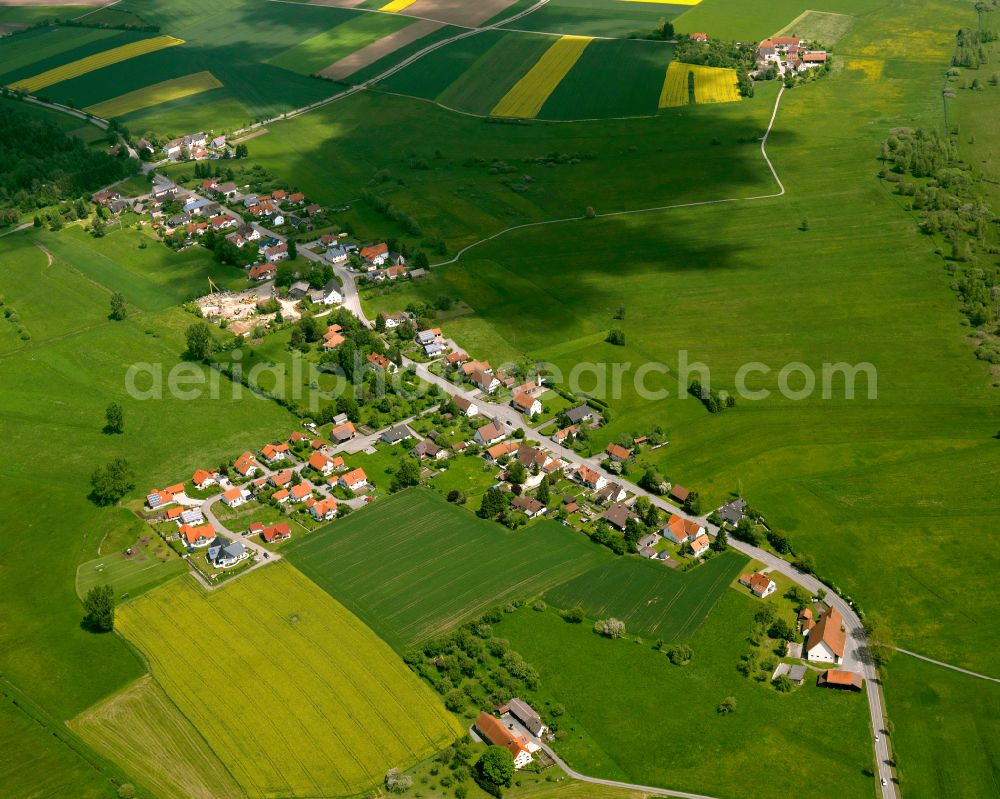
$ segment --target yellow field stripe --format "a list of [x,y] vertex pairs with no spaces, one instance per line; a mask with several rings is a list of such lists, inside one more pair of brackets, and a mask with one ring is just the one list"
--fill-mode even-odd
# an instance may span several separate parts
[[138,41],[74,61],[12,84],[12,88],[30,92],[34,92],[60,82],[86,74],[95,70],[168,47],[184,44],[184,40],[165,35]]
[[687,105],[689,100],[688,79],[689,65],[678,62],[671,62],[668,67],[658,102],[658,108],[662,109]]
[[393,12],[398,12],[407,8],[416,2],[416,0],[392,0],[389,3],[379,8],[378,11]]
[[575,64],[591,41],[591,37],[566,35],[561,37],[546,50],[534,65],[507,93],[497,104],[492,111],[493,116],[532,118],[536,116],[550,95]]
[[210,71],[204,71],[161,82],[109,99],[88,107],[84,110],[99,117],[110,118],[123,115],[131,112],[221,87],[223,85]]

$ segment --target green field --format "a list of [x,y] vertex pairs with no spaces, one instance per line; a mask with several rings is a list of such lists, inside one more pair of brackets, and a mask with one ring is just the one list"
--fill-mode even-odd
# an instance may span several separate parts
[[152,678],[145,676],[134,684],[94,706],[69,722],[69,727],[101,754],[131,772],[142,785],[151,790],[158,799],[243,799],[244,793],[207,742]]
[[579,60],[548,98],[538,115],[540,119],[568,120],[651,115],[657,113],[657,103],[664,76],[673,52],[673,46],[663,42],[632,40],[594,40],[587,48]]
[[[702,31],[713,37],[746,41],[759,40],[777,33],[811,7],[803,0],[775,0],[764,5],[750,0],[704,0],[699,4],[687,9],[672,21],[676,30],[686,33]],[[861,16],[876,9],[884,7],[880,0],[830,0],[811,10]]]
[[[493,631],[539,671],[541,703],[561,703],[574,724],[556,748],[572,768],[590,775],[727,797],[747,796],[747,785],[766,784],[775,795],[818,799],[833,796],[868,799],[873,793],[872,778],[862,773],[872,766],[865,697],[818,689],[813,680],[785,695],[737,673],[736,666],[749,645],[747,639],[759,601],[729,590],[690,642],[694,655],[689,666],[675,666],[647,642],[637,645],[633,639],[608,640],[593,633],[589,624],[567,624],[553,611],[539,613],[527,608],[505,616]],[[736,697],[736,712],[720,716],[715,709],[726,696]],[[592,746],[577,745],[587,738]]]
[[0,7],[0,23],[19,23],[34,24],[44,20],[71,19],[78,17],[93,10],[93,7],[82,5],[77,6],[67,5],[57,6],[34,5],[9,5]]
[[609,553],[557,523],[545,521],[513,534],[495,523],[481,520],[468,511],[448,504],[443,497],[426,489],[410,489],[378,501],[376,505],[333,524],[293,544],[284,551],[289,560],[362,619],[393,647],[401,650],[424,639],[438,635],[510,597],[535,595],[608,559]]
[[413,20],[405,17],[395,17],[391,15],[361,14],[351,14],[343,11],[344,21],[325,31],[296,44],[268,61],[273,65],[306,75],[317,73],[342,58],[383,37],[412,24]]
[[435,695],[408,670],[399,657],[332,598],[289,565],[277,563],[213,592],[206,592],[191,579],[182,577],[125,605],[118,613],[118,628],[147,656],[154,677],[220,758],[250,797],[302,797],[354,794],[380,783],[388,767],[407,767],[440,749],[460,734],[460,728]]
[[188,570],[187,566],[177,553],[153,533],[149,533],[132,546],[133,554],[127,556],[123,550],[110,552],[80,565],[76,579],[77,594],[83,598],[92,587],[105,584],[111,585],[117,597],[135,597],[164,583]]
[[106,118],[119,117],[135,111],[222,87],[210,72],[203,71],[138,89],[87,108],[89,113]]
[[[894,726],[892,744],[900,759],[900,790],[904,795],[924,799],[984,799],[997,796],[1000,776],[1000,685],[966,676],[898,654],[885,671],[884,678],[889,700],[888,710]],[[987,673],[1000,677],[995,668]]]
[[508,26],[527,30],[579,35],[622,37],[638,32],[645,33],[653,29],[660,19],[671,19],[690,7],[686,5],[655,2],[623,2],[619,0],[551,0],[544,7],[526,17],[518,20]]
[[694,635],[733,580],[747,564],[746,558],[734,551],[716,557],[689,573],[679,573],[658,562],[619,558],[585,572],[572,580],[546,592],[545,599],[561,608],[581,606],[591,618],[615,617],[625,622],[628,633],[669,642],[687,640]]

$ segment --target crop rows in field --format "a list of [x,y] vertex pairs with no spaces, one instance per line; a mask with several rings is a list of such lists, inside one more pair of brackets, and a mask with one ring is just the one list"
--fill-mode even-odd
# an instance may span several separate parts
[[90,106],[86,110],[95,115],[106,118],[116,117],[142,109],[190,96],[221,87],[222,83],[208,70],[157,83]]
[[340,605],[288,564],[275,564],[209,594],[186,578],[174,581],[122,607],[118,626],[147,656],[154,676],[217,753],[224,757],[233,775],[251,797],[286,797],[354,794],[380,782],[387,768],[412,764],[440,748],[458,733],[458,725],[427,686],[420,682],[393,652]]
[[670,62],[660,94],[659,109],[688,105],[689,101],[689,75],[693,75],[694,101],[698,104],[740,101],[736,70],[676,62]]
[[698,628],[746,562],[745,558],[734,552],[718,556],[688,573],[678,573],[658,563],[628,559],[618,559],[597,567],[547,592],[546,599],[562,609],[580,605],[591,618],[614,617],[623,620],[629,633],[671,641],[687,640]]
[[465,510],[451,505],[433,491],[418,489],[395,494],[369,509],[303,539],[285,552],[288,559],[350,609],[398,650],[444,632],[511,597],[535,595],[608,559],[608,553],[558,523],[545,521],[514,534]]
[[182,44],[184,40],[166,35],[145,39],[118,47],[68,63],[14,83],[11,87],[28,92],[34,92],[47,87],[135,57]]
[[492,111],[492,115],[504,117],[531,118],[536,116],[550,95],[576,63],[592,40],[590,37],[576,36],[562,36],[553,43],[535,64],[510,90],[497,104]]

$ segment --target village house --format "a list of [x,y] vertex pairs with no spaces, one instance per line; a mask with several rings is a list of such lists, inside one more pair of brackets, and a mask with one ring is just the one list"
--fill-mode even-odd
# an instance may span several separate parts
[[611,461],[618,462],[626,461],[632,455],[632,451],[615,443],[609,443],[605,451]]
[[746,513],[746,502],[741,497],[728,502],[719,508],[716,512],[723,524],[725,524],[735,528]]
[[343,297],[340,291],[340,285],[336,280],[332,279],[324,285],[322,289],[318,290],[318,294],[314,301],[323,305],[337,305],[343,303]]
[[532,762],[532,755],[528,748],[529,742],[526,736],[513,733],[500,720],[485,712],[481,712],[475,722],[474,729],[482,739],[492,745],[508,749],[513,757],[515,769],[520,769]]
[[256,525],[259,529],[260,536],[265,543],[275,543],[291,538],[291,533],[289,523],[282,522],[271,526]]
[[235,462],[234,467],[238,474],[244,477],[252,477],[261,468],[251,453],[248,451],[240,455]]
[[273,493],[271,499],[280,504],[284,504],[288,502],[290,498],[290,492],[286,489],[281,489]]
[[776,583],[767,575],[760,572],[755,572],[751,574],[742,574],[738,581],[743,585],[749,588],[754,595],[760,598],[764,598],[773,593],[777,588]]
[[362,248],[359,253],[359,257],[365,262],[371,266],[377,267],[381,266],[388,260],[389,254],[388,246],[384,241],[373,245],[369,245]]
[[319,521],[327,521],[333,519],[337,514],[337,504],[335,500],[331,498],[326,498],[315,502],[309,509],[312,516]]
[[291,469],[285,469],[272,475],[268,478],[268,482],[274,487],[279,488],[289,485],[294,475],[294,471]]
[[180,533],[182,541],[190,548],[198,548],[206,546],[216,537],[215,529],[209,524],[205,524],[200,526],[184,525],[180,528]]
[[625,531],[629,518],[635,518],[635,514],[626,505],[619,503],[614,503],[603,513],[601,518],[620,531]]
[[382,354],[376,352],[372,352],[367,357],[367,361],[375,369],[379,371],[394,372],[395,370],[395,364]]
[[312,453],[308,463],[311,468],[325,476],[330,474],[335,470],[333,460],[321,452],[317,451]]
[[254,265],[249,269],[248,276],[251,280],[261,281],[273,279],[276,273],[276,266],[272,263]]
[[367,477],[363,469],[357,468],[340,476],[338,483],[343,487],[351,491],[357,491],[368,485]]
[[447,355],[446,360],[449,366],[460,367],[469,360],[469,356],[463,352],[452,352]]
[[586,466],[581,465],[575,474],[578,481],[585,486],[594,490],[598,490],[606,484],[607,480],[600,473]]
[[830,607],[820,617],[818,622],[809,630],[804,647],[808,661],[830,663],[836,665],[842,663],[846,649],[846,633],[843,626],[843,617],[835,608]]
[[566,411],[564,414],[572,425],[578,425],[585,422],[591,422],[594,418],[594,412],[587,404],[582,404]]
[[668,540],[679,545],[695,539],[705,533],[705,529],[698,523],[684,518],[676,514],[671,514],[667,523],[661,531],[661,535]]
[[512,407],[521,413],[528,416],[534,416],[542,413],[542,405],[540,401],[529,394],[524,392],[520,392],[515,394],[511,402]]
[[230,568],[249,556],[242,543],[238,541],[230,541],[220,536],[210,544],[207,554],[207,560],[216,568]]
[[515,453],[519,447],[518,442],[500,442],[488,448],[485,454],[486,459],[490,461],[496,462],[503,458]]
[[461,396],[456,396],[452,398],[455,406],[461,414],[467,417],[471,417],[476,416],[479,412],[478,406],[473,401]]
[[409,438],[415,437],[414,433],[406,424],[400,423],[382,432],[380,439],[389,445],[393,446]]
[[692,539],[689,545],[692,555],[697,558],[702,556],[710,549],[710,541],[706,533],[702,533]]
[[270,464],[272,464],[289,458],[289,445],[282,443],[271,443],[264,446],[261,451],[262,457]]
[[541,502],[534,498],[521,495],[514,498],[511,503],[512,507],[522,512],[530,519],[537,517],[545,512],[546,506]]
[[424,439],[410,450],[411,455],[421,460],[427,459],[432,460],[440,460],[445,459],[449,456],[447,450],[428,439]]
[[470,376],[471,380],[479,389],[488,394],[491,394],[499,388],[501,384],[498,378],[490,372],[480,369],[474,369]]
[[249,501],[251,494],[248,489],[234,488],[223,493],[222,500],[225,504],[231,508],[239,507]]
[[287,243],[281,242],[277,244],[264,249],[264,258],[270,263],[276,263],[288,259],[288,248]]
[[551,439],[555,444],[566,445],[579,431],[579,427],[576,425],[572,425],[556,431],[552,436]]
[[312,488],[310,484],[304,481],[292,487],[289,491],[292,502],[296,503],[304,501],[312,495]]
[[499,423],[494,421],[479,428],[475,433],[474,440],[479,444],[485,446],[490,446],[503,440],[507,434],[505,428]]
[[594,500],[601,504],[619,502],[623,501],[627,496],[627,491],[622,485],[616,482],[609,481],[604,487],[594,493]]

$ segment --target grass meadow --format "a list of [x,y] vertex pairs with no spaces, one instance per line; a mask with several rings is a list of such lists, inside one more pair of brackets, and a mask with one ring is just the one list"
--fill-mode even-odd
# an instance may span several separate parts
[[154,680],[147,674],[122,691],[93,706],[69,722],[69,727],[97,751],[129,771],[140,784],[160,799],[242,799],[245,794],[210,745]]
[[690,572],[680,574],[659,562],[619,558],[593,568],[571,580],[546,592],[545,599],[562,609],[580,605],[591,619],[613,617],[624,621],[629,634],[671,642],[688,640],[694,635],[733,580],[747,564],[746,558],[732,551],[718,556]]
[[121,607],[117,623],[121,632],[140,649],[149,661],[153,676],[219,756],[249,797],[306,797],[355,794],[380,783],[390,766],[405,768],[435,753],[462,732],[433,691],[408,670],[400,658],[345,608],[287,563],[274,564],[212,592],[206,592],[190,578],[179,578]]
[[[675,30],[687,33],[702,31],[713,37],[745,41],[759,40],[778,33],[801,14],[809,9],[809,4],[800,0],[775,0],[764,5],[748,0],[704,0],[699,4],[685,9],[683,13],[673,19]],[[861,16],[884,7],[880,0],[831,0],[821,6],[819,11]]]
[[509,26],[526,30],[592,36],[623,37],[636,32],[647,32],[654,28],[660,19],[671,19],[691,7],[685,3],[674,4],[657,2],[623,2],[619,0],[551,0],[547,5],[529,15],[514,22]]
[[[866,799],[873,794],[872,778],[862,772],[872,766],[865,697],[816,688],[814,677],[787,695],[739,674],[735,667],[749,647],[748,636],[759,601],[728,590],[689,642],[694,654],[689,666],[675,666],[647,640],[603,638],[592,632],[590,623],[568,624],[552,609],[540,613],[527,608],[506,616],[494,629],[539,672],[540,695],[528,698],[539,708],[556,703],[564,705],[566,738],[554,745],[572,768],[590,775],[725,797],[746,795],[746,785],[766,784],[775,795],[819,799],[833,795]],[[736,711],[729,716],[716,713],[717,705],[729,695],[736,698]]]
[[469,511],[449,505],[444,498],[427,489],[409,489],[378,501],[376,505],[294,542],[283,551],[292,563],[364,621],[398,651],[446,631],[510,597],[535,595],[608,559],[607,552],[555,522],[544,521],[514,533],[492,522],[480,520]]
[[[0,275],[0,291],[8,308],[13,306],[32,338],[0,353],[0,409],[12,447],[38,455],[24,467],[6,470],[0,480],[0,504],[14,533],[0,540],[0,558],[4,563],[6,621],[0,629],[0,672],[52,718],[69,719],[143,675],[143,662],[116,636],[91,634],[80,627],[83,610],[77,596],[76,576],[79,564],[122,551],[150,531],[124,508],[98,508],[87,497],[91,472],[117,455],[126,456],[137,477],[130,498],[143,497],[148,490],[188,478],[194,468],[235,456],[251,442],[283,435],[294,420],[272,403],[235,403],[224,394],[218,399],[143,401],[129,398],[124,389],[125,370],[136,360],[173,367],[184,348],[184,330],[193,318],[177,310],[157,311],[163,301],[131,291],[140,280],[124,266],[144,251],[105,249],[102,270],[94,270],[79,248],[66,244],[49,267],[46,255],[35,243],[73,242],[71,227],[57,234],[25,232],[3,238],[5,268]],[[58,755],[59,741],[51,736],[13,735],[4,745],[11,764],[51,757],[51,765],[38,768],[53,785],[80,783],[79,796],[87,796],[87,781],[72,764],[79,757]],[[113,400],[124,406],[125,433],[112,436],[103,433],[105,407]],[[122,290],[131,302],[130,317],[122,323],[107,320],[109,296],[114,290]],[[30,786],[10,780],[8,796],[32,796]],[[44,499],[25,503],[26,495]],[[39,738],[53,746],[39,746]]]

